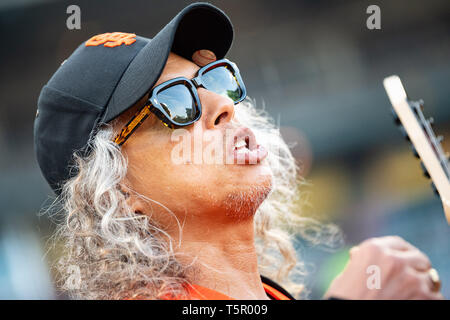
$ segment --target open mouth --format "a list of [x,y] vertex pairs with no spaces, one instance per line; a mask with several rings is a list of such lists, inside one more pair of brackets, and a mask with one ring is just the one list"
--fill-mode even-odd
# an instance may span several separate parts
[[239,141],[235,142],[235,150],[240,151],[244,151],[245,149],[249,149],[249,139],[250,138],[246,137],[243,139],[239,139]]
[[248,128],[243,127],[238,129],[233,135],[234,136],[232,148],[232,153],[235,164],[258,164],[267,157],[268,153],[266,149],[262,145],[257,144],[255,136],[253,132]]

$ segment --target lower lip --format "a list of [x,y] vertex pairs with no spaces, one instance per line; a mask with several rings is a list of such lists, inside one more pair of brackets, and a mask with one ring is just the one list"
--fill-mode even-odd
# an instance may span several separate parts
[[239,150],[235,149],[234,152],[234,158],[235,164],[257,164],[264,160],[267,157],[268,153],[266,149],[262,146],[261,145],[257,145],[257,146],[254,150],[250,150],[246,148],[239,149]]

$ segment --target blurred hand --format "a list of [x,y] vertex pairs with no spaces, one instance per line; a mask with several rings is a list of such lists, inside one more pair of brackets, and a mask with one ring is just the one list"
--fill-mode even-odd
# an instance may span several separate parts
[[[372,238],[365,241],[350,250],[350,259],[345,269],[332,283],[324,298],[333,297],[347,299],[443,299],[441,293],[437,291],[428,272],[432,266],[426,255],[397,235],[377,238]],[[368,278],[376,276],[373,270],[379,271],[379,287],[375,289]]]

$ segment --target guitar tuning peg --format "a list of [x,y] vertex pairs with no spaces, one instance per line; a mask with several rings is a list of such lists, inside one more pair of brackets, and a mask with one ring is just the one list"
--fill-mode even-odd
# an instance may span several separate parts
[[424,100],[420,99],[417,101],[418,103],[421,111],[425,110],[424,109]]
[[420,100],[412,101],[411,99],[410,103],[415,106],[412,109],[417,112],[416,108],[417,109],[420,109],[422,112],[424,108],[424,102],[421,98]]
[[411,144],[411,148],[412,152],[415,157],[420,159],[420,157],[415,147],[413,147],[415,146]]
[[431,125],[435,124],[434,123],[434,119],[435,118],[431,117],[428,119],[428,123]]
[[430,178],[430,176],[428,172],[423,163],[424,162],[420,162],[421,167],[424,175],[426,178]]
[[393,108],[391,108],[391,113],[393,117],[394,122],[397,126],[401,124],[400,120],[397,114]]
[[441,143],[444,139],[445,138],[441,135],[436,138],[436,139],[438,143]]
[[434,183],[432,181],[431,183],[431,187],[435,195],[438,195],[436,196],[440,197],[439,191],[437,189]]
[[405,129],[402,125],[399,125],[399,129],[403,136],[407,141],[410,141],[410,139]]

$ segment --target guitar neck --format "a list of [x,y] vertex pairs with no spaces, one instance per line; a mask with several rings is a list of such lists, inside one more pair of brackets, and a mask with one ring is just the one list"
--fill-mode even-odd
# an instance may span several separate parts
[[437,192],[441,199],[448,224],[450,224],[450,169],[448,161],[448,157],[444,152],[441,143],[442,137],[436,137],[432,127],[432,119],[426,119],[423,113],[423,101],[413,101],[408,98],[405,90],[398,76],[392,76],[384,79],[384,86],[399,122],[404,128],[409,139],[413,145],[424,166],[427,174],[431,179]]
[[450,169],[448,161],[448,156],[444,152],[441,143],[443,136],[436,136],[432,128],[433,118],[426,119],[423,113],[423,100],[416,101],[408,100],[409,105],[416,115],[424,131],[427,138],[428,138],[432,148],[448,180],[450,177]]

